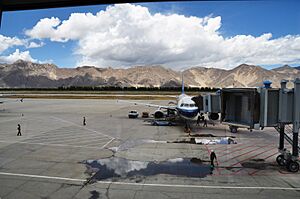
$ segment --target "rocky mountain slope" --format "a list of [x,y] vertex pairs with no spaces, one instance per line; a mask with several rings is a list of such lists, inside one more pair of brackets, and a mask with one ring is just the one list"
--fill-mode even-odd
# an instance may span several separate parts
[[[0,87],[47,87],[70,86],[158,86],[181,86],[181,73],[161,66],[137,66],[126,69],[100,68],[90,66],[86,66],[74,68],[59,68],[52,64],[38,64],[20,60],[12,64],[0,64]],[[268,70],[258,66],[242,64],[231,70],[227,70],[212,68],[196,67],[185,70],[183,74],[186,85],[201,87],[249,87],[260,86],[263,80],[268,79],[272,81],[274,87],[279,87],[281,79],[293,79],[300,76],[300,70],[286,65],[272,70]]]

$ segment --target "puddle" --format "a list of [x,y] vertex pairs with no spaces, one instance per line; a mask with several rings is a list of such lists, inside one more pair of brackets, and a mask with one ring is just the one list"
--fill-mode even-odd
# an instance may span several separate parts
[[94,190],[92,191],[90,191],[91,197],[90,195],[89,199],[98,199],[100,197],[100,193]]
[[256,159],[251,159],[251,161],[258,162],[264,162],[266,160],[258,158]]
[[200,159],[194,158],[181,158],[171,159],[164,161],[159,162],[151,161],[143,161],[129,160],[124,158],[116,157],[112,157],[103,159],[95,160],[88,160],[83,162],[87,167],[86,173],[93,175],[91,182],[98,180],[104,180],[114,178],[124,178],[141,177],[152,176],[160,174],[166,174],[170,175],[190,177],[199,178],[203,178],[212,173],[211,169],[209,164],[204,164]]
[[171,142],[167,142],[170,143],[183,143],[192,144],[196,144],[193,138],[192,138],[188,140],[179,140]]
[[240,164],[245,168],[250,168],[260,170],[265,170],[269,164],[262,162],[244,162]]
[[274,164],[266,162],[265,161],[264,159],[252,159],[246,162],[241,163],[242,167],[246,168],[250,168],[259,170],[263,170],[273,168],[275,166],[277,169],[277,165],[275,164],[274,166]]

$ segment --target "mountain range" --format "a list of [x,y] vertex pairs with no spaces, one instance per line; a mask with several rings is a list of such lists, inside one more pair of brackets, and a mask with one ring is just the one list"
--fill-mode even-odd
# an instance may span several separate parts
[[74,68],[60,68],[53,64],[40,64],[19,60],[11,64],[0,64],[0,87],[6,87],[11,88],[15,87],[28,88],[36,87],[40,88],[47,87],[72,86],[141,86],[154,87],[158,86],[165,87],[173,87],[181,85],[181,76],[183,74],[186,86],[199,87],[254,87],[262,85],[262,81],[267,79],[273,82],[272,87],[279,87],[281,79],[287,79],[291,80],[300,77],[300,67],[293,67],[286,65],[270,70],[265,69],[259,66],[243,64],[229,70],[215,68],[195,67],[184,70],[182,73],[162,66],[136,66],[125,69],[104,68],[100,68],[92,66],[85,66]]

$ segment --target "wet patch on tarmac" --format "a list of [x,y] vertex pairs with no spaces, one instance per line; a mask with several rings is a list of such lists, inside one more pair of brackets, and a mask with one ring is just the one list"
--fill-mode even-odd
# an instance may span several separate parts
[[81,162],[86,165],[86,173],[92,177],[88,179],[89,183],[102,180],[111,179],[121,178],[126,179],[133,179],[133,177],[144,177],[157,175],[162,174],[190,177],[199,178],[203,178],[213,173],[209,164],[204,164],[203,161],[197,158],[181,158],[169,159],[165,161],[158,162],[154,161],[143,161],[129,160],[124,158],[118,157],[112,157],[103,159],[95,160],[88,160]]
[[220,137],[211,139],[209,138],[204,138],[202,139],[198,138],[192,137],[190,138],[168,142],[169,143],[182,143],[193,144],[208,145],[225,144],[237,144],[237,142],[230,137]]
[[260,170],[265,170],[267,167],[269,165],[263,162],[258,162],[260,163],[256,162],[252,162],[248,161],[250,162],[244,162],[240,164],[245,168],[250,168]]
[[90,195],[89,199],[96,199],[100,198],[100,193],[98,191],[92,190],[94,191],[90,191],[91,197]]
[[183,143],[192,144],[196,144],[194,140],[190,139],[182,139],[184,140],[179,140],[168,142],[169,143]]
[[265,160],[263,159],[252,159],[246,162],[242,162],[241,164],[243,168],[249,168],[259,170],[274,169],[278,169],[278,167],[275,163],[265,162]]

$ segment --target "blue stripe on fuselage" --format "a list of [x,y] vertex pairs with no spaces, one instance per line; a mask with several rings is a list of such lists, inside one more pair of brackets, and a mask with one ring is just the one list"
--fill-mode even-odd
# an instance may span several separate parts
[[177,110],[179,113],[181,115],[188,118],[192,118],[196,117],[198,113],[198,109],[190,110],[179,108],[177,108]]

